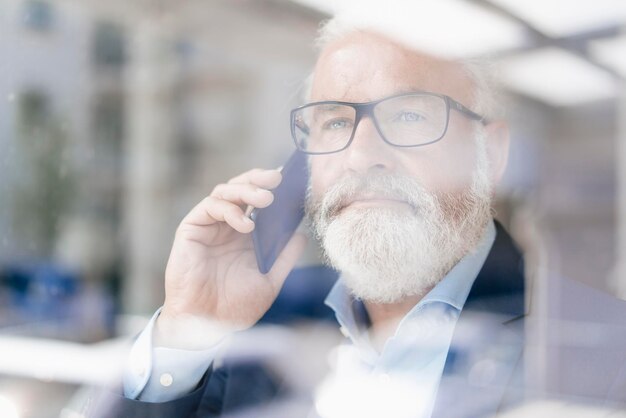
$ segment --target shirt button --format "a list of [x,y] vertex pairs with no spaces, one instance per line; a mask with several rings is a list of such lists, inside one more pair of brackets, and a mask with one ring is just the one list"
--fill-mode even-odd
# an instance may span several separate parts
[[160,384],[165,387],[170,387],[173,382],[173,378],[171,374],[167,373],[163,373],[160,377]]

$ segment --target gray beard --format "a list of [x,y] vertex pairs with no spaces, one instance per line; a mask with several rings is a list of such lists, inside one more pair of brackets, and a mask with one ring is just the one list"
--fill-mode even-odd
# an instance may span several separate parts
[[[415,179],[389,174],[362,177],[352,176],[345,177],[336,182],[317,202],[309,195],[306,206],[307,219],[321,245],[326,263],[340,271],[345,283],[355,297],[375,303],[395,303],[413,295],[423,295],[440,281],[461,258],[477,247],[487,223],[491,218],[491,186],[489,181],[486,154],[484,144],[479,144],[478,159],[471,186],[466,191],[459,193],[436,194],[428,193]],[[408,202],[406,210],[394,207],[382,207],[348,208],[342,211],[342,207],[356,196],[362,196],[368,193]]]

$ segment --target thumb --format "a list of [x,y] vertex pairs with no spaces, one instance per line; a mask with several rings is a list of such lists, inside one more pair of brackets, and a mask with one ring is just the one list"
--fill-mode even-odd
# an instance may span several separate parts
[[267,277],[271,280],[277,290],[281,288],[287,276],[306,247],[308,240],[305,234],[297,232],[292,237],[278,257],[271,270],[267,273]]

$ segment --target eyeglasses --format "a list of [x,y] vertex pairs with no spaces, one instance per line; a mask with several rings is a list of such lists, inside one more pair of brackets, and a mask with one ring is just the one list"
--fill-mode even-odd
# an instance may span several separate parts
[[306,104],[291,111],[291,132],[297,148],[308,154],[328,154],[342,151],[348,147],[353,140],[358,124],[364,116],[370,116],[382,139],[390,145],[400,147],[415,147],[431,144],[438,141],[445,136],[449,123],[450,108],[458,111],[470,119],[486,124],[486,119],[448,96],[426,92],[413,92],[413,93],[401,94],[366,103],[356,103],[336,101],[324,101]]

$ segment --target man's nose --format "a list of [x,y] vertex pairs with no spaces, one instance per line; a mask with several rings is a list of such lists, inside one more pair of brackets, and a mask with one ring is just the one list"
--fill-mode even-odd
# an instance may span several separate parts
[[394,149],[382,139],[371,117],[363,117],[359,122],[354,133],[354,137],[350,145],[344,152],[346,153],[344,163],[346,169],[359,174],[364,174],[372,170],[384,170],[393,171],[395,167],[394,158]]

